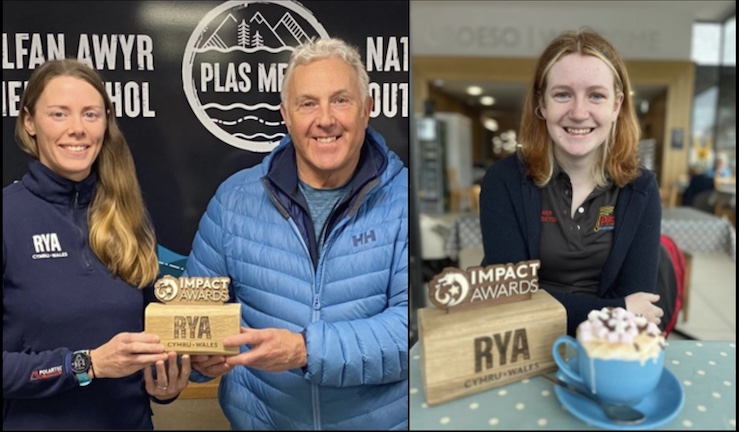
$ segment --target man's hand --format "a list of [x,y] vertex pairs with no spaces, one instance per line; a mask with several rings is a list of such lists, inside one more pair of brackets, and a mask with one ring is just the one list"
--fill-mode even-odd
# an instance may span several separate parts
[[191,362],[192,368],[201,374],[208,377],[215,378],[223,375],[230,371],[233,368],[225,362],[226,357],[222,355],[191,355]]
[[282,329],[269,328],[260,330],[242,327],[240,335],[226,337],[223,342],[224,347],[244,345],[250,345],[250,349],[246,352],[226,358],[226,363],[231,366],[240,365],[272,372],[279,372],[302,367],[307,364],[307,352],[304,339],[301,334]]

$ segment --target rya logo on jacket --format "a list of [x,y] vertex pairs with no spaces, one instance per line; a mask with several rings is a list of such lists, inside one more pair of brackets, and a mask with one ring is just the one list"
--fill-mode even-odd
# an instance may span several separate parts
[[37,234],[32,236],[32,240],[35,253],[32,255],[32,259],[63,258],[68,256],[67,252],[63,251],[60,242],[56,233],[45,233],[43,234]]

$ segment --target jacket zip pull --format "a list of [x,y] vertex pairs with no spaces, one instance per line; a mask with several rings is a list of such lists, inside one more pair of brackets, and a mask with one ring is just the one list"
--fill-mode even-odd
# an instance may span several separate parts
[[[84,230],[80,226],[78,220],[78,201],[80,192],[76,189],[73,202],[73,215],[74,223],[79,228],[82,239],[83,244],[86,240],[84,237]],[[86,253],[83,248],[81,255],[84,264],[86,268],[90,268],[91,265]]]
[[317,294],[314,299],[313,305],[313,309],[315,310],[319,310],[320,308],[320,301],[319,294]]

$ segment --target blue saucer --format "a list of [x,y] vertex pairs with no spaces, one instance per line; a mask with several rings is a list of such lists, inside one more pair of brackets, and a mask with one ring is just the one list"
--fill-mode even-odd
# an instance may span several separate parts
[[[668,369],[664,367],[662,375],[655,390],[633,407],[646,414],[646,419],[641,423],[633,425],[617,423],[607,417],[598,405],[559,386],[555,386],[554,390],[559,400],[569,412],[579,419],[591,425],[606,429],[621,430],[630,430],[653,429],[663,425],[675,418],[684,406],[685,398],[683,389],[679,381]],[[575,384],[564,374],[558,371],[556,375],[561,379],[571,384]]]

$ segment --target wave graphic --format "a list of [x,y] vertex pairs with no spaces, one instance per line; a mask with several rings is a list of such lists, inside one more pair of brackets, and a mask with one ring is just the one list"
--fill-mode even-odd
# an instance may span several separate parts
[[278,140],[285,136],[287,134],[282,133],[278,133],[271,135],[267,135],[263,133],[258,133],[250,135],[248,135],[241,133],[234,133],[233,136],[246,139],[251,139],[259,137],[267,139],[278,139]]
[[278,121],[276,122],[263,120],[258,117],[251,115],[247,115],[242,117],[235,120],[224,120],[216,119],[210,116],[208,117],[216,123],[221,124],[228,126],[232,126],[245,121],[250,120],[259,122],[268,126],[279,126],[285,124],[284,121]]
[[233,104],[238,105],[226,110],[221,110],[221,106],[213,106],[206,114],[210,120],[215,125],[228,133],[236,139],[254,141],[279,141],[286,133],[286,129],[285,124],[279,113],[269,109],[267,104],[259,104],[264,106],[260,112],[252,112],[247,107],[242,104]]
[[266,121],[255,116],[251,116],[247,115],[247,116],[242,117],[235,120],[225,120],[217,119],[213,117],[209,116],[211,120],[218,124],[221,124],[225,126],[233,126],[248,120],[256,121],[263,124],[267,126],[279,126],[285,124],[284,121],[274,122]]
[[249,105],[241,103],[234,103],[226,105],[221,104],[213,102],[210,102],[202,105],[203,110],[214,109],[219,109],[225,111],[231,110],[239,108],[246,110],[251,111],[264,108],[274,111],[279,111],[280,105],[274,105],[266,103],[258,103],[254,105]]
[[200,54],[209,52],[213,51],[224,54],[230,53],[235,51],[239,51],[250,54],[262,51],[266,51],[274,54],[279,53],[286,51],[294,51],[295,47],[290,46],[286,46],[275,48],[264,46],[253,48],[246,48],[239,46],[232,46],[227,48],[223,48],[214,46],[209,46],[205,48],[193,48],[193,52]]

